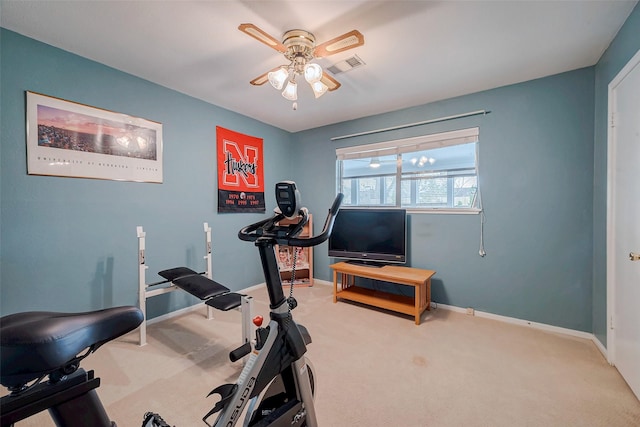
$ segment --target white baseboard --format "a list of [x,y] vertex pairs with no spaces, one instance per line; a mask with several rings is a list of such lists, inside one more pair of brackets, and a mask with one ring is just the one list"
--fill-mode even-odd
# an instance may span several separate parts
[[[491,319],[507,323],[534,328],[539,330],[586,339],[592,341],[605,358],[607,357],[607,350],[600,342],[593,333],[575,330],[526,320],[506,316],[498,315],[491,313],[474,310],[474,316]],[[434,303],[436,307],[464,314],[467,314],[467,309],[455,306],[447,305],[438,303]]]
[[153,318],[146,321],[146,324],[149,325],[180,316],[189,312],[197,310],[201,308],[205,305],[204,302],[200,302],[191,306],[176,310]]
[[606,348],[595,335],[592,335],[592,340],[598,349],[602,354],[606,360],[610,363],[608,353]]
[[256,290],[266,286],[266,283],[264,282],[239,290],[240,291],[232,291],[235,292],[240,293],[242,294]]
[[[252,291],[266,286],[266,283],[261,283],[242,290],[236,292],[242,293]],[[333,282],[314,278],[313,281],[314,285],[333,286]],[[289,286],[288,283],[283,283],[283,288]]]

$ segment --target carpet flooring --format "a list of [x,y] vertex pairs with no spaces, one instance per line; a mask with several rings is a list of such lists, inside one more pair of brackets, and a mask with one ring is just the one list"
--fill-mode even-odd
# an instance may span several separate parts
[[[294,295],[300,303],[294,313],[295,320],[307,327],[313,339],[307,354],[317,372],[316,407],[320,427],[381,426],[433,427],[482,426],[598,426],[607,427],[640,426],[640,403],[615,368],[611,367],[591,341],[440,309],[424,313],[421,325],[416,326],[411,317],[346,302],[332,303],[332,287],[317,284],[310,288],[296,288]],[[121,427],[139,426],[146,411],[159,412],[173,427],[205,426],[201,419],[213,406],[218,396],[206,398],[209,391],[221,384],[235,381],[242,368],[241,362],[231,363],[227,355],[241,340],[240,312],[215,312],[215,320],[206,320],[204,306],[192,311],[148,326],[146,347],[137,346],[138,333],[132,333],[106,345],[83,362],[85,369],[94,369],[102,381],[99,393],[111,418]],[[249,292],[254,298],[254,313],[269,317],[266,290],[261,288]],[[54,425],[45,412],[17,424],[21,427]]]

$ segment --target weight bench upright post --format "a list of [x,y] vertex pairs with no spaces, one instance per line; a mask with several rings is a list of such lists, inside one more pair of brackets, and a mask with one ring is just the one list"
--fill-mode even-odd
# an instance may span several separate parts
[[146,326],[147,321],[146,310],[146,300],[151,297],[162,294],[171,292],[178,289],[174,284],[170,284],[170,286],[162,287],[148,291],[146,281],[146,271],[148,267],[146,264],[146,257],[145,253],[146,245],[145,239],[146,235],[142,226],[137,226],[138,248],[138,284],[139,288],[138,297],[138,306],[144,315],[144,319],[139,328],[139,345],[142,346],[146,345]]
[[138,274],[139,282],[138,305],[143,315],[143,321],[139,328],[139,345],[142,346],[146,345],[146,285],[145,280],[147,265],[146,267],[145,254],[145,238],[146,234],[143,230],[142,225],[137,227],[138,247],[138,264],[139,270]]
[[[253,332],[251,315],[253,312],[253,301],[252,297],[244,295],[241,299],[241,307],[240,307],[242,318],[242,340],[244,344],[250,342]],[[212,247],[211,228],[206,221],[204,224],[206,254],[204,258],[207,264],[206,277],[213,280],[212,273]],[[213,308],[207,305],[207,319],[213,319]]]
[[[206,254],[204,257],[207,266],[206,273],[206,277],[213,280],[212,273],[212,255],[211,232],[211,228],[206,221],[204,224],[205,240],[205,246]],[[207,305],[207,319],[209,320],[213,319],[213,308]]]

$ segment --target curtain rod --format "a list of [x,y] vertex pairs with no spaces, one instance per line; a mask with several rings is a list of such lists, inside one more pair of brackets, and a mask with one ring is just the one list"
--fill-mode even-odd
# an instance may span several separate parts
[[341,136],[333,137],[329,139],[333,141],[355,137],[385,132],[395,130],[413,127],[428,124],[446,121],[461,118],[479,115],[485,115],[491,113],[491,111],[483,110],[476,111],[434,119],[413,123],[368,131],[352,134]]

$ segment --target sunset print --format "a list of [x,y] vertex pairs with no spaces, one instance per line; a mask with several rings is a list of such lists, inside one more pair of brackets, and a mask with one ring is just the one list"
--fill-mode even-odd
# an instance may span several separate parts
[[38,136],[38,146],[46,147],[144,159],[157,160],[156,139],[156,130],[124,123],[120,123],[105,119],[43,105],[37,105]]
[[27,91],[27,133],[27,174],[32,175],[44,175],[51,176],[159,183],[163,183],[163,138],[162,123],[41,94]]

